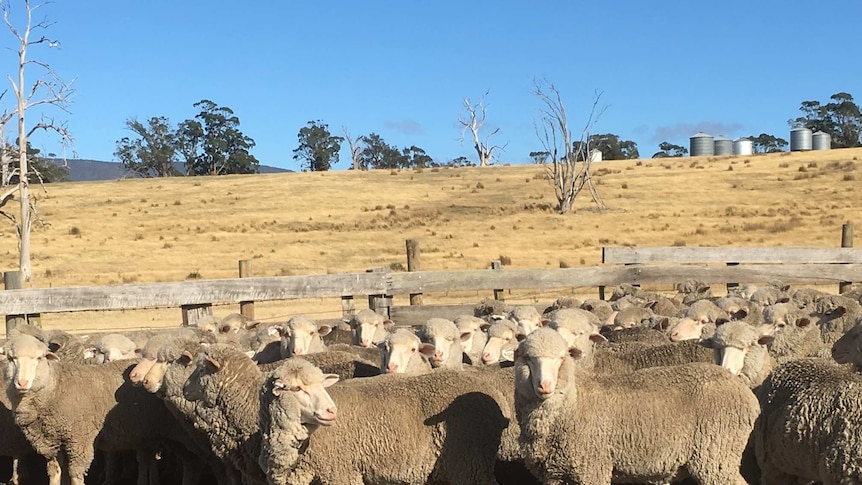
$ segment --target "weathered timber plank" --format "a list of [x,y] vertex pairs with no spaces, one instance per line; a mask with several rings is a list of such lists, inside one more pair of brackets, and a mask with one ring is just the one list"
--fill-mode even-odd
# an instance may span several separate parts
[[169,307],[179,307],[183,305],[214,303],[238,303],[244,301],[263,301],[373,294],[385,293],[387,289],[387,276],[383,273],[361,273],[306,276],[262,277],[125,285],[14,290],[0,291],[0,314],[102,310],[112,310]]
[[[464,305],[424,305],[396,306],[390,307],[390,318],[396,326],[421,326],[430,318],[442,318],[453,320],[459,316],[464,315],[473,315],[475,304],[466,304]],[[551,302],[537,304],[531,304],[541,313],[553,303]],[[513,304],[510,306],[517,306],[522,304]]]
[[862,263],[862,248],[806,248],[724,247],[603,247],[603,263],[639,264],[648,263],[794,263],[800,264],[811,263]]
[[757,283],[773,281],[796,282],[862,282],[862,264],[804,264],[800,265],[747,265],[714,267],[690,265],[658,266],[614,266],[536,270],[488,270],[345,274],[334,275],[252,278],[91,287],[9,290],[0,292],[0,314],[18,314],[97,310],[111,310],[174,307],[191,304],[224,303],[383,294],[392,295],[425,292],[491,290],[498,288],[545,290],[549,289],[612,286],[623,283],[636,284],[674,284],[691,278],[710,283]]

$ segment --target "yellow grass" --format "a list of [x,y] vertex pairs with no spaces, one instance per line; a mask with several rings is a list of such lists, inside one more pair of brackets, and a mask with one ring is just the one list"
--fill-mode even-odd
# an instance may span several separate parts
[[[255,276],[267,276],[359,272],[375,266],[405,265],[405,239],[418,238],[422,248],[422,270],[488,268],[490,261],[506,255],[514,268],[555,268],[563,264],[573,267],[601,264],[602,245],[771,246],[838,247],[842,224],[858,218],[862,197],[856,172],[862,148],[816,152],[730,157],[711,157],[602,162],[594,164],[594,179],[609,211],[594,211],[587,192],[580,194],[574,214],[556,215],[554,195],[539,166],[519,166],[425,170],[309,173],[110,181],[55,184],[34,192],[41,216],[48,225],[33,229],[33,287],[84,286],[183,280],[194,274],[206,279],[237,277],[237,260],[252,259]],[[151,311],[43,315],[43,325],[77,330],[177,324],[179,309]],[[329,317],[341,314],[337,300],[257,304],[257,315],[263,319],[282,318],[301,311]],[[17,241],[12,226],[0,226],[0,269],[17,270]],[[428,295],[425,301],[476,301],[487,294]],[[536,293],[515,295],[524,299],[553,299]],[[235,311],[234,307],[216,308],[217,315]]]

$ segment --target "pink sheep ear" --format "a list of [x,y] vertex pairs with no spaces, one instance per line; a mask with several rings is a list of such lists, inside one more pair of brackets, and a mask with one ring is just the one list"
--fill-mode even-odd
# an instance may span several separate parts
[[598,333],[594,333],[589,336],[589,338],[592,342],[597,343],[607,342],[607,338],[602,335]]
[[219,362],[211,357],[207,356],[206,355],[205,360],[206,364],[214,371],[218,371],[219,370],[221,366]]
[[757,343],[760,345],[767,345],[771,344],[774,340],[775,337],[771,335],[763,335],[758,339]]
[[479,328],[483,331],[486,331],[490,328],[491,324],[489,323],[482,323]]
[[576,347],[573,347],[569,348],[568,353],[572,358],[577,359],[581,358],[583,354],[581,350]]
[[324,336],[328,335],[332,331],[332,327],[328,325],[322,325],[318,327],[318,333],[321,337]]
[[518,342],[522,341],[526,338],[526,334],[525,334],[522,332],[518,332],[515,336],[515,337]]
[[547,318],[542,318],[540,322],[540,325],[543,327],[548,327],[551,322],[551,320]]
[[460,341],[465,342],[471,338],[472,334],[472,332],[462,332],[460,335]]
[[436,348],[433,344],[427,343],[422,343],[419,348],[419,352],[424,355],[430,358],[436,353]]
[[60,360],[58,356],[52,352],[48,352],[44,355],[47,360],[51,360],[58,361]]
[[324,388],[332,386],[334,384],[339,381],[339,376],[336,374],[325,374],[322,384]]
[[393,321],[388,319],[386,320],[384,320],[383,325],[384,328],[388,330],[391,330],[394,326],[395,325]]

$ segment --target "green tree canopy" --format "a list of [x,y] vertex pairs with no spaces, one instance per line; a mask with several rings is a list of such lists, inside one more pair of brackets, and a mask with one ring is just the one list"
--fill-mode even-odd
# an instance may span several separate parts
[[660,142],[659,147],[660,151],[653,154],[652,158],[678,157],[682,157],[688,153],[688,149],[682,146],[676,145],[665,141],[661,143]]
[[593,149],[597,149],[601,151],[604,160],[617,160],[634,159],[639,158],[639,153],[635,142],[627,140],[620,140],[619,136],[611,133],[601,134],[590,135],[588,139],[589,146]]
[[546,164],[551,155],[549,151],[534,151],[529,153],[529,156],[534,164]]
[[240,120],[230,108],[219,106],[212,101],[204,99],[192,105],[201,111],[195,117],[199,124],[195,124],[188,120],[180,125],[177,135],[186,149],[194,147],[198,149],[192,159],[191,175],[213,175],[258,173],[259,161],[248,152],[255,146],[254,140],[241,132],[239,128]]
[[339,162],[339,152],[344,138],[339,136],[333,136],[328,129],[328,125],[319,120],[308,122],[308,126],[301,128],[298,133],[299,145],[293,152],[295,160],[302,160],[303,170],[314,171],[329,171],[332,165]]
[[424,149],[423,149],[414,145],[413,146],[407,147],[402,150],[402,162],[403,168],[425,168],[434,166],[435,164],[431,156],[427,155]]
[[831,135],[831,148],[846,148],[862,146],[862,113],[850,94],[843,92],[839,92],[830,97],[831,102],[824,105],[816,100],[803,101],[799,107],[804,116],[789,120],[790,126],[803,126],[815,131],[822,131]]
[[761,133],[759,136],[750,136],[753,146],[753,153],[773,153],[785,151],[788,146],[788,142],[784,139],[765,133]]
[[116,150],[114,154],[127,170],[142,177],[163,177],[179,175],[174,165],[177,160],[176,138],[167,118],[163,117],[151,117],[146,124],[134,119],[126,119],[126,127],[134,133],[134,137],[124,137],[116,142]]
[[361,140],[364,145],[360,153],[360,164],[362,169],[386,169],[401,168],[404,163],[402,159],[403,155],[397,148],[388,144],[376,133],[372,133],[366,136],[362,136]]

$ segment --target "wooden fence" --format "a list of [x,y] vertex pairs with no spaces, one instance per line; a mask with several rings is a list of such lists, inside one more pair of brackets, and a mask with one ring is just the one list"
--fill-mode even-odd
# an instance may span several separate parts
[[[143,284],[35,289],[9,289],[10,282],[15,285],[15,272],[6,272],[7,291],[0,291],[0,314],[6,314],[7,330],[20,322],[38,318],[39,313],[158,308],[182,308],[184,323],[190,323],[201,314],[211,312],[212,304],[238,304],[247,316],[253,317],[253,302],[264,301],[335,297],[342,299],[342,311],[346,315],[355,310],[354,297],[368,296],[370,307],[383,314],[399,313],[404,324],[410,317],[411,311],[390,311],[393,295],[409,295],[412,302],[421,301],[422,293],[487,290],[502,299],[503,289],[531,289],[540,291],[589,287],[600,288],[622,284],[675,284],[693,278],[709,284],[759,283],[777,281],[792,283],[834,283],[842,288],[851,282],[862,282],[862,250],[850,247],[832,248],[635,247],[603,247],[603,266],[557,269],[502,269],[498,261],[488,270],[390,272],[386,271],[306,276],[252,277],[250,262],[240,261],[240,278]],[[852,226],[845,225],[841,246],[852,246]],[[408,241],[408,254],[419,255],[418,242]],[[416,304],[413,315],[424,314]],[[408,261],[408,269],[419,266]]]

